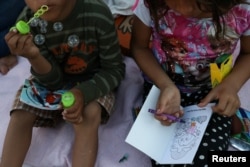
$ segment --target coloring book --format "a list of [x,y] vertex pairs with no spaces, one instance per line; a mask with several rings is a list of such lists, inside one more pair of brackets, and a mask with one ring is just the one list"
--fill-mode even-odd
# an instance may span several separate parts
[[149,93],[147,98],[142,107],[125,141],[129,144],[146,154],[160,164],[191,164],[199,146],[207,126],[212,114],[212,108],[211,110],[212,103],[203,108],[201,108],[196,105],[189,106],[184,108],[184,114],[182,118],[183,122],[178,122],[174,123],[170,126],[163,126],[159,121],[154,118],[154,114],[147,111],[150,109],[156,109],[156,105],[157,101],[160,91],[156,86],[153,86]]
[[25,81],[21,92],[20,101],[36,108],[47,110],[57,110],[61,108],[61,95],[67,90],[63,90],[51,91],[47,89],[41,85],[35,82],[34,80],[30,79],[26,79]]

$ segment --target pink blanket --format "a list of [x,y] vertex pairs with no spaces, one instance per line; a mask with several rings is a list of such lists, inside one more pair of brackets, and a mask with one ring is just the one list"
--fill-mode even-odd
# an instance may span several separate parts
[[[117,101],[115,107],[115,112],[111,117],[109,121],[106,125],[102,125],[99,129],[99,151],[95,167],[151,167],[150,159],[145,155],[126,143],[124,141],[133,123],[133,117],[132,112],[133,108],[141,105],[142,87],[143,80],[141,76],[138,68],[131,58],[125,57],[124,61],[126,65],[126,76],[124,80],[121,84],[117,92]],[[71,151],[74,135],[71,124],[63,123],[54,129],[44,128],[34,128],[34,131],[31,146],[25,160],[25,166],[38,167],[71,167]],[[9,112],[16,92],[19,87],[30,74],[29,71],[29,63],[24,59],[19,57],[19,64],[5,76],[0,75],[0,98],[1,96],[0,105],[0,158],[1,156],[2,147],[9,119]],[[128,155],[128,159],[120,163],[119,160],[126,154]]]

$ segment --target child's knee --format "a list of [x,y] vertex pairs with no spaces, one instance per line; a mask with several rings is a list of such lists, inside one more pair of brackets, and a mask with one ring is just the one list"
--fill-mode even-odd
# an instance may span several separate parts
[[15,110],[11,112],[11,120],[16,122],[27,123],[31,123],[31,124],[35,122],[36,118],[36,115],[33,114],[29,112],[22,110]]
[[97,102],[95,101],[90,102],[87,106],[86,104],[86,106],[83,113],[83,117],[84,121],[86,121],[91,123],[98,124],[98,126],[101,122],[101,115],[102,109],[101,105]]

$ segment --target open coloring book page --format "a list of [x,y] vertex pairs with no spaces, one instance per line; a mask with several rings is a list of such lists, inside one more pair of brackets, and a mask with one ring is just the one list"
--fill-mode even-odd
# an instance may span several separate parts
[[215,104],[210,104],[203,108],[201,108],[196,105],[189,106],[184,108],[184,115],[181,119],[185,122],[177,122],[169,126],[163,126],[159,121],[155,119],[153,114],[147,111],[151,108],[155,109],[157,101],[160,91],[157,87],[153,86],[134,123],[126,139],[126,142],[143,152],[160,164],[191,164],[196,153],[207,126],[212,114],[211,106]]

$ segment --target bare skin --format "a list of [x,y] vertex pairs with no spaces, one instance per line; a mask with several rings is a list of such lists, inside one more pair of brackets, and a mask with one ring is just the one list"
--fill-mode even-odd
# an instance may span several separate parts
[[[178,89],[172,81],[161,67],[155,58],[149,46],[151,34],[151,28],[147,26],[136,16],[134,16],[133,26],[132,32],[131,45],[132,52],[136,62],[142,70],[152,81],[161,91],[158,101],[157,106],[157,114],[165,113],[174,115],[178,117],[182,116],[183,112],[180,108],[180,93]],[[247,46],[250,40],[250,36],[245,36],[240,38],[241,44],[241,52],[237,59],[237,60],[232,71],[220,84],[210,91],[208,95],[198,104],[200,107],[204,107],[210,102],[214,100],[219,100],[218,104],[212,107],[213,111],[221,115],[227,116],[229,117],[234,115],[237,109],[240,105],[240,101],[238,96],[238,92],[244,83],[248,80],[250,76],[250,72],[248,68],[250,60],[250,50]],[[205,13],[200,10],[196,4],[195,0],[185,1],[187,0],[165,0],[165,3],[172,9],[187,17],[205,18],[211,16],[211,13]],[[163,116],[155,116],[162,124],[167,125],[171,125],[172,121]],[[237,83],[234,81],[237,80]]]
[[[75,112],[69,112],[68,110],[69,119],[67,120],[68,115],[64,117],[68,122],[72,123],[74,128],[75,136],[73,147],[72,160],[72,167],[93,167],[95,163],[97,153],[98,145],[98,128],[100,124],[101,120],[101,112],[102,110],[100,106],[97,102],[93,101],[88,104],[81,113],[80,119]],[[36,119],[35,115],[29,112],[19,110],[12,113],[10,121],[5,139],[0,167],[21,167],[23,163],[31,142],[33,125]]]
[[17,58],[15,55],[11,54],[9,55],[8,55],[4,57],[0,58],[0,73],[4,75],[6,75],[9,71],[10,70],[18,63]]
[[[102,109],[100,105],[95,101],[90,102],[88,105],[84,106],[84,101],[82,92],[75,88],[70,90],[74,95],[76,100],[73,106],[64,110],[62,115],[65,120],[73,125],[75,133],[75,137],[73,146],[72,163],[72,167],[93,167],[95,163],[97,153],[98,141],[98,128],[101,122],[101,115]],[[12,113],[4,144],[2,157],[0,167],[21,167],[23,163],[31,141],[33,125],[36,119],[36,115],[19,110]],[[52,65],[40,54],[39,50],[33,42],[33,36],[30,34],[21,35],[15,30],[8,33],[5,37],[6,42],[8,45],[12,54],[20,55],[28,60],[35,72],[42,75],[51,71]],[[41,0],[37,1],[31,0],[25,0],[26,4],[35,12],[43,5],[47,5],[49,7],[49,11],[42,16],[43,19],[49,21],[59,21],[65,19],[71,12],[77,0]]]

